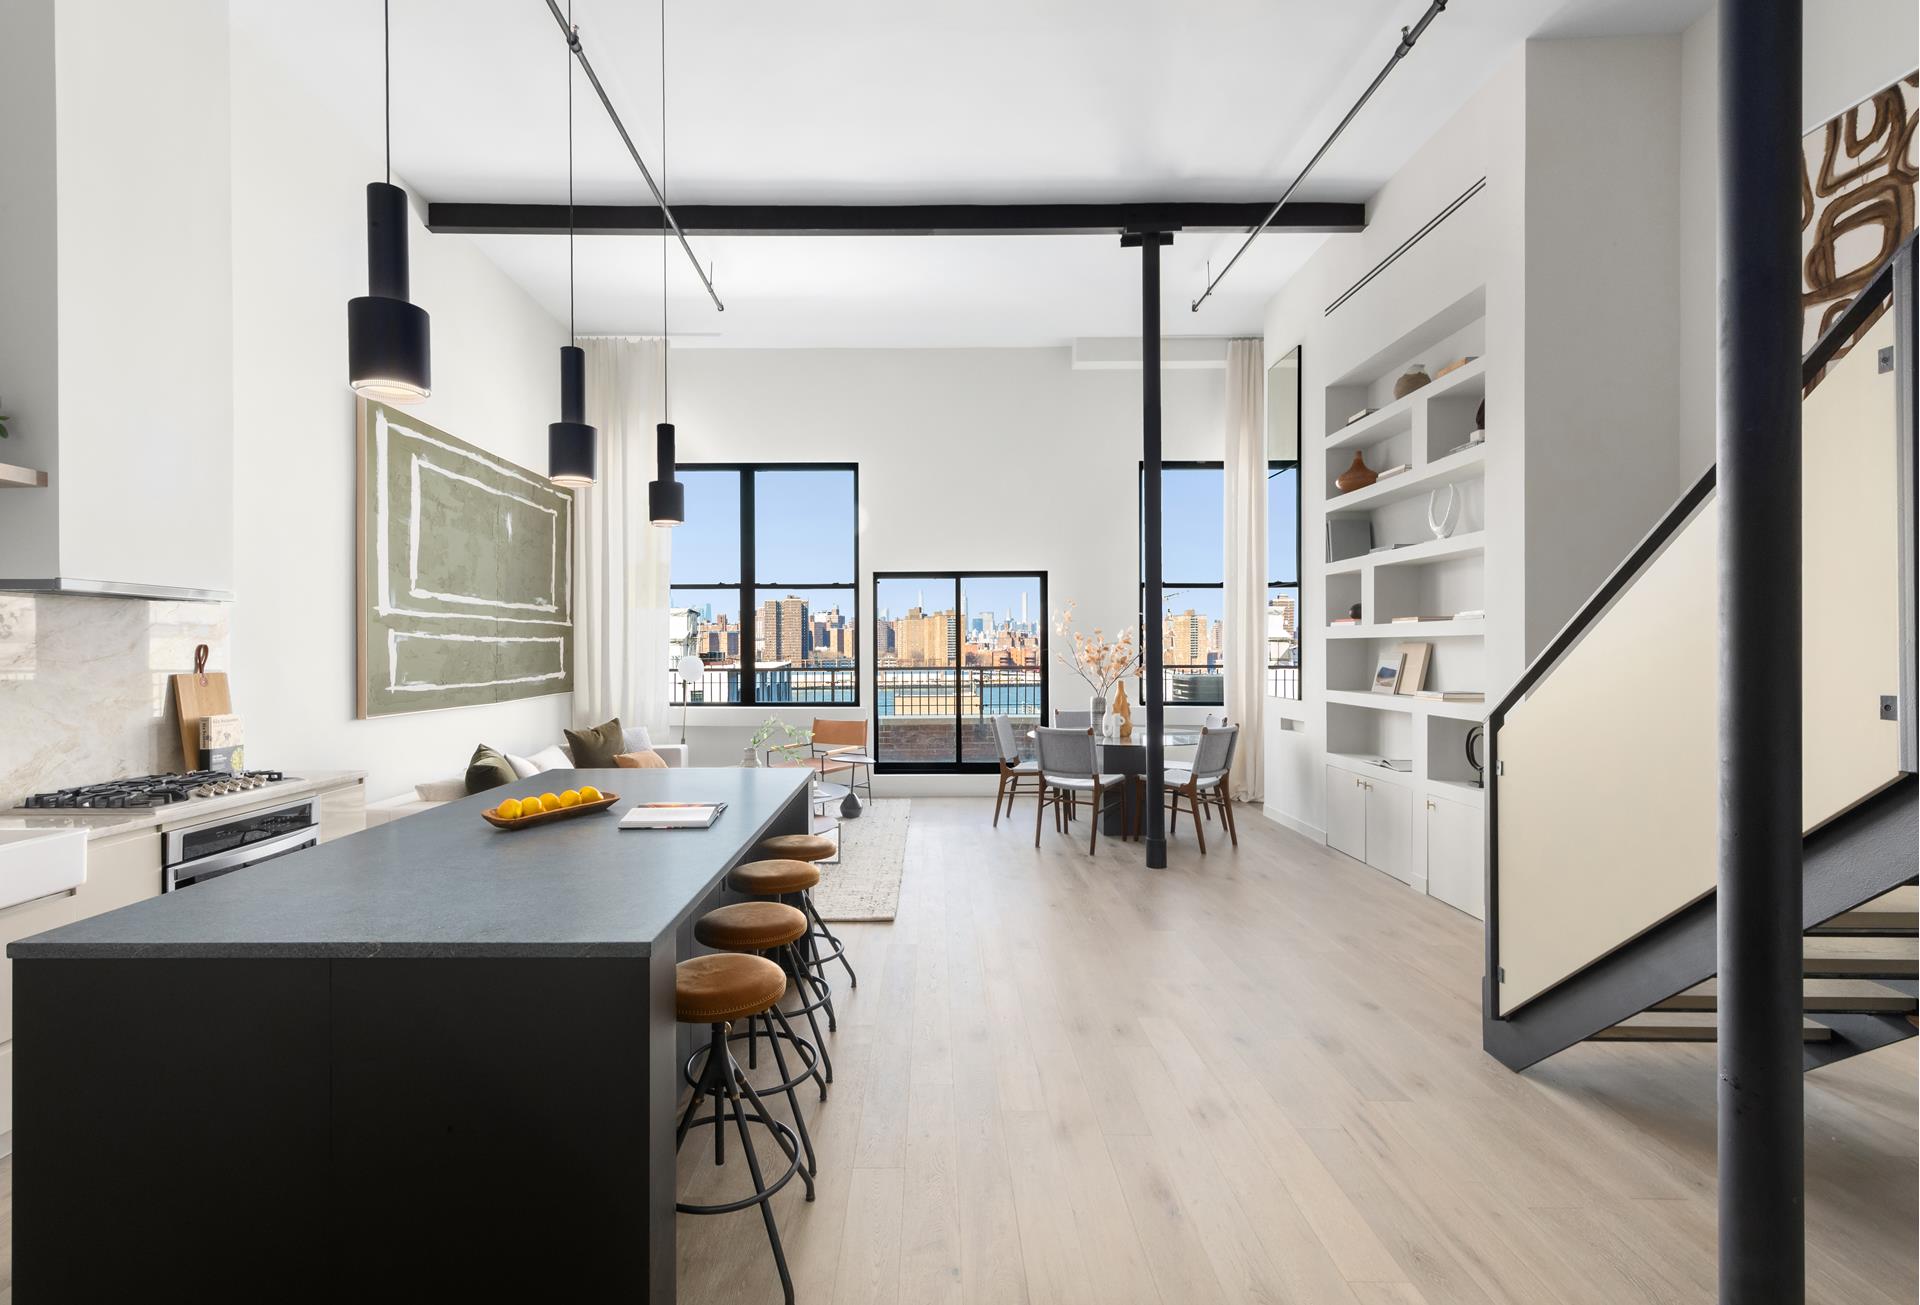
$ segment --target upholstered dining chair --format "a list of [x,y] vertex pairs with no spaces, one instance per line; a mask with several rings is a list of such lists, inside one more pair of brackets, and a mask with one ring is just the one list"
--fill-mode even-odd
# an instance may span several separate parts
[[1011,817],[1015,797],[1020,793],[1022,781],[1030,781],[1037,798],[1040,793],[1041,783],[1037,759],[1022,759],[1011,720],[1005,714],[991,717],[999,763],[999,771],[993,822],[996,828],[1003,802],[1007,814]]
[[1086,730],[1093,728],[1095,723],[1090,710],[1081,711],[1056,709],[1054,713],[1055,728],[1066,729]]
[[[1041,790],[1036,809],[1035,847],[1039,846],[1044,812],[1049,805],[1055,809],[1057,831],[1067,830],[1061,817],[1074,809],[1083,793],[1090,800],[1089,855],[1095,850],[1105,794],[1120,790],[1127,781],[1124,775],[1098,773],[1096,746],[1090,729],[1041,728],[1036,731]],[[1131,806],[1123,827],[1123,838],[1130,837]]]
[[1168,770],[1163,778],[1169,810],[1168,835],[1174,833],[1183,798],[1192,815],[1195,834],[1200,851],[1206,854],[1206,843],[1202,815],[1204,809],[1218,808],[1233,845],[1237,849],[1237,834],[1227,782],[1237,744],[1238,726],[1203,728],[1191,769],[1182,771]]
[[[1220,729],[1226,727],[1229,723],[1228,717],[1223,713],[1209,713],[1205,716],[1203,729]],[[1167,761],[1167,773],[1190,771],[1193,763],[1191,757]]]

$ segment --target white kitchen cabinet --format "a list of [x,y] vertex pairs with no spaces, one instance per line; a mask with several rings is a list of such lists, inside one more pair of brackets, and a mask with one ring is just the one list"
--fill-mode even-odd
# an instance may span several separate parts
[[5,945],[70,923],[79,918],[76,893],[64,892],[52,896],[21,904],[0,913],[0,1044],[9,1043],[12,1036],[12,961],[4,957]]
[[367,814],[364,782],[359,779],[342,786],[322,791],[318,798],[318,815],[320,826],[320,842],[325,843],[346,835],[363,831],[367,826]]
[[1411,832],[1412,796],[1410,789],[1369,779],[1364,781],[1367,803],[1366,818],[1367,842],[1365,862],[1405,883],[1414,881]]
[[1328,766],[1326,778],[1326,839],[1327,845],[1360,861],[1366,860],[1366,797],[1361,778],[1344,769]]
[[1407,788],[1358,775],[1340,767],[1327,767],[1327,845],[1407,883],[1413,881],[1412,835],[1411,831],[1412,795]]
[[1480,807],[1444,798],[1427,799],[1426,855],[1428,894],[1476,918],[1484,918],[1484,818]]
[[161,838],[158,831],[150,829],[133,834],[89,840],[87,878],[76,894],[76,919],[101,914],[160,894],[162,885]]

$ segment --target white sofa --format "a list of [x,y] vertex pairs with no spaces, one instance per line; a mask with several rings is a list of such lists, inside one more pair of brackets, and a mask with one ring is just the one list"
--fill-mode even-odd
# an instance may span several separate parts
[[[468,796],[464,770],[457,774],[418,783],[411,791],[366,805],[367,827],[383,824]],[[550,746],[527,757],[505,754],[520,778],[529,778],[544,771],[570,768],[572,764],[569,748],[563,743]],[[688,764],[687,745],[653,742],[645,728],[627,728],[625,746],[628,751],[651,750],[671,768],[685,768]]]

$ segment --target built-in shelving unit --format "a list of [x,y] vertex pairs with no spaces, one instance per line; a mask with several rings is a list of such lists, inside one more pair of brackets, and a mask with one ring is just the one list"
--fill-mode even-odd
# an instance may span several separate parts
[[[1433,870],[1433,884],[1477,881],[1477,871],[1459,866],[1462,829],[1476,830],[1484,815],[1484,793],[1467,758],[1468,733],[1485,719],[1488,703],[1419,697],[1415,689],[1485,694],[1488,687],[1487,629],[1502,613],[1488,610],[1486,476],[1490,456],[1507,433],[1496,419],[1490,432],[1480,430],[1491,360],[1482,354],[1401,398],[1390,397],[1395,380],[1415,361],[1434,369],[1485,349],[1485,316],[1469,320],[1456,309],[1419,325],[1326,386],[1322,478],[1304,489],[1319,496],[1328,544],[1308,619],[1319,618],[1326,634],[1318,665],[1326,713],[1325,744],[1328,843],[1424,890],[1436,856],[1447,865]],[[1425,644],[1424,681],[1392,694],[1372,691],[1376,667],[1404,644]],[[1407,467],[1366,487],[1343,493],[1335,485],[1358,453],[1369,468]],[[1478,911],[1477,898],[1448,896],[1464,910]],[[1360,622],[1335,625],[1357,603]],[[1347,417],[1370,406],[1377,409],[1348,424]]]
[[44,471],[0,462],[0,489],[25,488],[45,488],[49,482],[48,474]]

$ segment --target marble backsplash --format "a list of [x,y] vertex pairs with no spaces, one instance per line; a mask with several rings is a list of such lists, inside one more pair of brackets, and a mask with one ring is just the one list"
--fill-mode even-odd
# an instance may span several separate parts
[[195,646],[209,644],[211,670],[229,666],[230,635],[227,604],[213,603],[0,593],[0,807],[12,807],[31,792],[184,768],[169,676],[192,670]]

